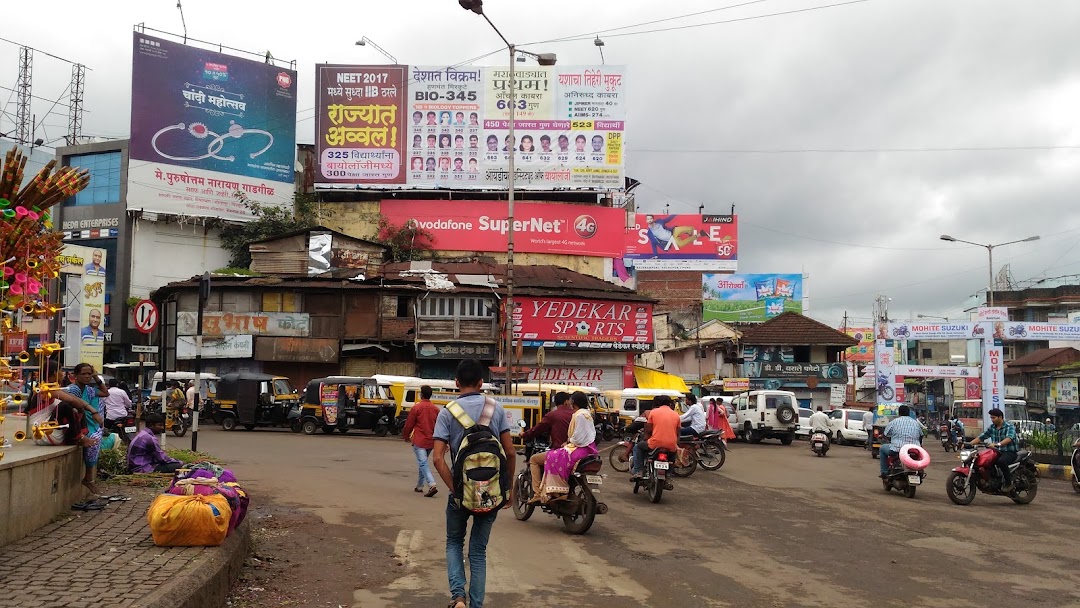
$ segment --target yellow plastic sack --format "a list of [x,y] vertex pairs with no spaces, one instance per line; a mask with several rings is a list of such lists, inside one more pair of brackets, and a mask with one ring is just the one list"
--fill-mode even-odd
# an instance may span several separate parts
[[187,496],[164,494],[158,496],[148,508],[148,522],[155,545],[160,546],[218,546],[224,541],[232,513],[226,498],[220,495],[197,495]]

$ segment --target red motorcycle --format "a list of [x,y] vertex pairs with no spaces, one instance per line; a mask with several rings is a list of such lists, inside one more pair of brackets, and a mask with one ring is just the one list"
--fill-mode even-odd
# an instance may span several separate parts
[[977,490],[987,494],[1006,496],[1018,504],[1027,504],[1033,501],[1038,489],[1038,476],[1035,464],[1030,451],[1020,451],[1016,462],[1009,466],[1014,485],[1013,492],[1002,492],[1003,479],[1000,472],[995,465],[1000,455],[999,450],[995,448],[974,449],[970,444],[965,444],[959,455],[962,465],[953,469],[946,482],[946,489],[948,496],[953,503],[959,505],[968,505],[974,500]]

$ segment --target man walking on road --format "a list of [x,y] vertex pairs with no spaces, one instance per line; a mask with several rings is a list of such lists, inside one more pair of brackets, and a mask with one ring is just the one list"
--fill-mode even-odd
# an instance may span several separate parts
[[[445,458],[448,448],[453,462],[466,435],[466,430],[447,407],[438,413],[434,433],[434,465],[450,491],[446,514],[447,539],[446,554],[449,584],[452,598],[448,608],[466,608],[466,582],[463,550],[467,524],[471,515],[473,522],[469,543],[470,582],[468,597],[468,608],[483,608],[486,580],[486,550],[491,530],[499,511],[495,510],[484,513],[474,513],[462,507],[456,500],[453,476]],[[481,392],[484,368],[479,361],[472,359],[461,360],[457,369],[456,382],[462,393],[455,401],[470,419],[479,423],[483,422],[487,399]],[[511,472],[516,468],[515,451],[504,409],[500,404],[496,402],[486,421],[501,443],[507,466]],[[507,509],[513,501],[513,495],[502,507]]]
[[438,491],[437,485],[428,465],[428,459],[434,446],[433,434],[436,420],[439,414],[439,408],[430,401],[433,391],[431,387],[423,384],[420,388],[421,400],[410,409],[402,434],[405,441],[411,441],[412,447],[417,460],[419,473],[417,484],[413,491],[424,492],[426,497],[433,497]]

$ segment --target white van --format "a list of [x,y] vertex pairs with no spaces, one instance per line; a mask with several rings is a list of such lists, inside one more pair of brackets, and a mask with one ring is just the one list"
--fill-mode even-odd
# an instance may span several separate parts
[[[187,382],[195,379],[197,375],[193,372],[179,371],[170,371],[163,377],[163,372],[158,371],[154,374],[151,382],[150,401],[155,412],[160,408],[161,395],[165,388],[165,383],[175,381],[180,383],[182,391],[186,392]],[[200,385],[200,400],[213,400],[217,392],[217,382],[220,378],[212,373],[202,373]]]
[[671,389],[650,389],[628,388],[617,391],[608,391],[604,393],[611,403],[611,407],[618,410],[620,419],[626,424],[630,424],[634,419],[654,407],[654,398],[663,395],[669,396],[676,405],[682,402],[684,395],[679,391]]
[[733,425],[735,435],[751,443],[757,443],[766,438],[777,438],[785,445],[789,445],[794,441],[799,422],[797,407],[798,403],[793,392],[776,390],[757,390],[739,394],[736,398],[737,425]]

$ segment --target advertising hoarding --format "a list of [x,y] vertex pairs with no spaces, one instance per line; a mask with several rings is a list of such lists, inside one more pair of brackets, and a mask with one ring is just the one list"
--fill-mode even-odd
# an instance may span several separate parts
[[516,148],[515,169],[516,188],[529,189],[577,188],[615,190],[624,189],[626,95],[625,68],[618,66],[532,66],[516,70],[515,142],[509,142],[509,69],[505,67],[463,68],[440,66],[366,66],[317,65],[316,135],[321,184],[403,185],[419,188],[506,188],[510,147]]
[[[204,337],[202,343],[202,357],[210,359],[239,358],[251,358],[253,353],[254,337],[250,335],[233,335],[215,338]],[[196,358],[196,338],[192,336],[176,336],[176,358],[185,360]]]
[[986,341],[984,349],[984,357],[982,369],[982,381],[983,393],[982,397],[983,415],[983,429],[990,428],[989,410],[996,408],[1004,410],[1005,386],[1004,371],[1005,365],[1002,346]]
[[774,378],[803,379],[814,377],[821,383],[847,383],[847,366],[843,363],[776,363],[744,362],[743,369],[750,378]]
[[404,107],[407,84],[407,66],[361,66],[318,64],[316,68],[316,148],[319,170],[318,181],[324,182],[376,184],[405,184],[403,158],[406,137]]
[[[71,365],[81,362],[90,363],[99,373],[102,369],[106,331],[105,288],[108,270],[106,252],[102,249],[75,245],[65,244],[60,257],[61,273],[81,276],[81,285],[78,295],[72,294],[80,304],[78,307],[68,305],[68,314],[78,319],[78,346],[74,348],[73,334],[70,327],[65,350],[65,360]],[[69,278],[69,292],[71,288],[70,284],[73,280]],[[69,326],[74,318],[68,318]]]
[[[625,211],[606,207],[544,203],[520,203],[515,203],[515,251],[526,253],[556,253],[613,257],[620,255],[625,238]],[[380,211],[392,224],[401,225],[415,221],[416,225],[433,236],[432,245],[435,250],[506,252],[508,239],[507,203],[502,201],[475,201],[397,200],[382,201]]]
[[1033,322],[999,322],[934,324],[899,322],[882,325],[878,338],[885,338],[914,340],[935,340],[974,339],[1014,341],[1019,340],[1080,340],[1080,325]]
[[267,63],[243,59],[134,32],[131,129],[127,208],[173,214],[247,220],[253,216],[236,193],[261,204],[274,206],[292,203],[295,162],[296,72]]
[[[310,331],[310,317],[308,313],[280,313],[274,312],[234,313],[205,311],[203,317],[203,335],[209,337],[241,335],[308,337]],[[197,335],[197,312],[189,311],[177,311],[177,335],[188,336]]]
[[638,213],[627,241],[624,263],[638,270],[733,271],[737,269],[737,256],[738,242],[737,219],[735,215],[697,215],[687,214],[667,215]]
[[845,350],[845,360],[850,362],[863,363],[869,363],[874,361],[874,333],[872,328],[849,328],[840,330],[859,341],[858,345],[849,348]]
[[652,321],[652,304],[646,303],[593,300],[572,298],[523,296],[515,299],[515,309],[513,313],[514,338],[522,341],[524,346],[540,346],[562,348],[592,350],[622,350],[649,351],[654,340]]
[[1074,377],[1064,378],[1054,378],[1052,389],[1055,405],[1080,405],[1080,394],[1078,394],[1078,379]]
[[902,365],[897,367],[896,374],[902,377],[949,378],[956,378],[979,377],[979,368],[975,367],[941,366],[914,366]]
[[784,312],[802,312],[802,274],[702,274],[704,320],[716,319],[725,322],[763,322]]
[[977,320],[981,322],[986,321],[1008,321],[1008,307],[991,307],[985,306],[983,307],[979,307],[977,313]]

